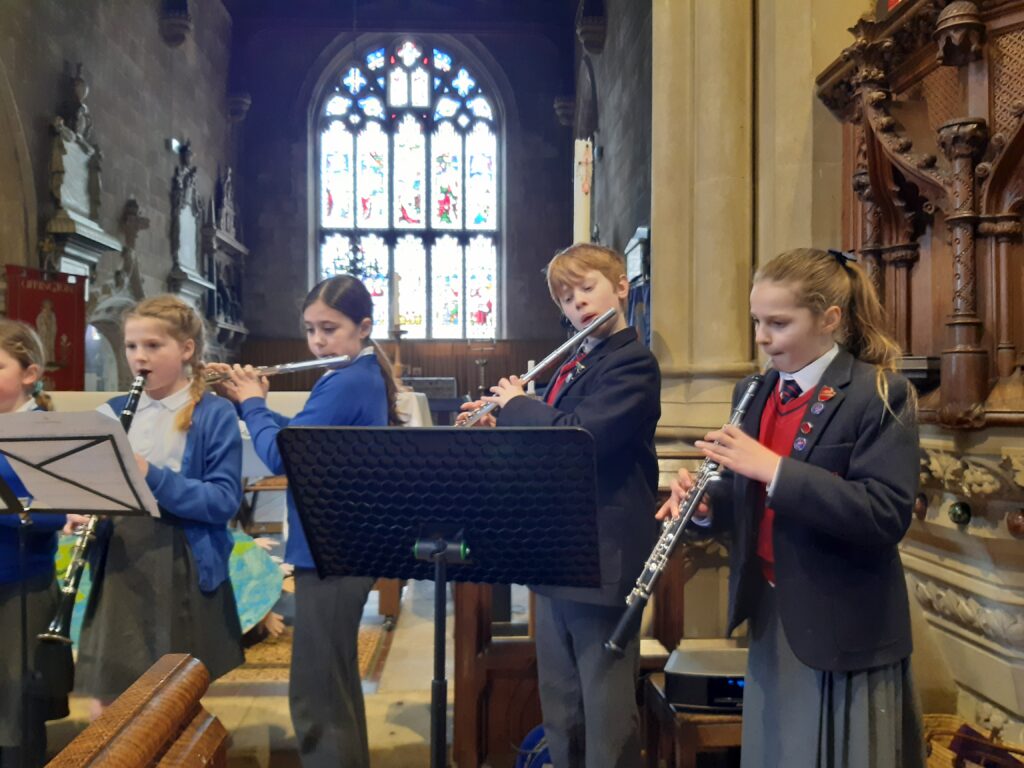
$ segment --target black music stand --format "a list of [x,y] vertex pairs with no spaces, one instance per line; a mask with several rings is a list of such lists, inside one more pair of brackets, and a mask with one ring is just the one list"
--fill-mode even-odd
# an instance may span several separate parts
[[600,585],[596,520],[595,442],[589,433],[579,428],[417,428],[301,427],[281,430],[278,440],[295,503],[321,578],[333,575],[435,580],[434,674],[431,702],[431,768],[446,766],[446,721],[445,636],[447,567],[454,564],[451,580],[484,583],[595,587]]
[[[32,525],[31,514],[158,515],[157,504],[137,467],[126,435],[119,422],[97,412],[65,413],[34,412],[4,415],[4,432],[0,440],[0,456],[15,474],[21,487],[13,487],[0,476],[0,514],[19,515],[19,570],[25,571],[27,538]],[[22,766],[29,758],[29,714],[33,691],[55,695],[57,691],[41,691],[40,670],[42,666],[37,656],[34,670],[30,670],[28,656],[27,582],[22,578],[20,600],[22,691]],[[62,646],[50,655],[50,663],[61,665],[60,675],[70,693],[73,680],[70,646]]]

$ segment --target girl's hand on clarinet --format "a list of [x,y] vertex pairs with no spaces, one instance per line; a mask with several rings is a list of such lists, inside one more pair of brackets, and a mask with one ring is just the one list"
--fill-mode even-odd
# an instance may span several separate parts
[[519,377],[514,375],[508,378],[504,378],[500,379],[499,383],[491,388],[492,395],[481,398],[486,402],[494,402],[500,407],[505,407],[509,401],[516,397],[525,396],[525,391],[524,386]]
[[[692,477],[686,469],[680,469],[676,479],[672,480],[670,484],[671,494],[669,498],[656,513],[656,519],[665,520],[669,517],[676,519],[680,514],[680,507],[694,485]],[[694,513],[694,518],[703,519],[710,515],[711,511],[707,501],[702,501]]]
[[66,522],[64,527],[61,532],[66,535],[72,535],[76,533],[77,528],[87,523],[90,517],[83,515],[70,513],[66,515]]
[[773,480],[781,457],[749,435],[736,425],[726,425],[721,429],[708,433],[704,441],[696,441],[695,445],[710,459],[730,470],[754,480],[768,484]]
[[[485,400],[477,400],[475,401],[463,403],[460,407],[461,412],[456,419],[456,425],[460,425],[467,421],[473,412],[486,405]],[[493,413],[483,414],[471,427],[496,427],[496,419]]]
[[149,465],[146,459],[138,454],[133,454],[138,468],[144,478],[148,472]]

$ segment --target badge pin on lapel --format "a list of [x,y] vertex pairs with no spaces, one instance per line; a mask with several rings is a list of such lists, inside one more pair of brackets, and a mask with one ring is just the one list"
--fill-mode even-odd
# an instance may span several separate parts
[[836,395],[836,391],[831,387],[826,385],[820,388],[818,395],[818,400],[821,402],[825,402],[832,399]]
[[806,448],[807,444],[806,438],[802,437],[798,437],[794,442],[793,446],[796,451],[802,451]]
[[817,402],[812,405],[810,410],[813,414],[818,415],[824,411],[825,407],[824,403],[820,402]]
[[582,362],[577,362],[574,366],[572,370],[566,379],[566,385],[570,384],[573,380],[579,376],[586,369],[586,365]]

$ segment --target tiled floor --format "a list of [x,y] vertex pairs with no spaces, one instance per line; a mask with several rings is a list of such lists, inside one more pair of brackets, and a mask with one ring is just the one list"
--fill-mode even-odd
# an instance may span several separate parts
[[[376,684],[364,684],[372,766],[376,768],[411,768],[429,765],[430,689],[433,659],[433,582],[410,582],[403,596],[401,613],[381,677]],[[228,764],[233,768],[282,768],[299,765],[288,707],[287,684],[245,682],[241,683],[213,683],[203,704],[221,720],[232,736]],[[84,700],[73,700],[71,718],[50,725],[50,748],[56,751],[85,726],[87,718]],[[449,735],[451,731],[452,669],[451,603],[449,599],[447,657]],[[378,621],[374,592],[364,614],[364,621]]]

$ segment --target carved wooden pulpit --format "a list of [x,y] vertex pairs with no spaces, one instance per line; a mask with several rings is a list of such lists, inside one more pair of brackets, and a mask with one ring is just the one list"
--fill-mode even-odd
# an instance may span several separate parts
[[1020,540],[1024,535],[1024,404],[1024,311],[1021,307],[1024,290],[1024,3],[1019,0],[904,0],[888,12],[885,6],[850,29],[855,39],[818,78],[818,96],[843,124],[843,160],[850,184],[844,191],[844,244],[859,251],[883,295],[891,328],[905,351],[905,372],[921,386],[921,491],[914,509],[917,517],[900,549],[917,605],[927,622],[914,642],[919,690],[943,692],[943,700],[955,699],[958,715],[1000,732],[1008,742],[1024,739],[1024,565]]
[[1016,316],[1012,305],[1021,293],[1024,270],[1021,211],[1024,206],[1024,38],[1020,3],[909,0],[880,20],[862,19],[851,30],[856,39],[818,79],[819,97],[844,124],[844,160],[850,179],[843,232],[848,245],[859,250],[885,301],[892,331],[908,356],[908,374],[924,373],[938,360],[938,386],[921,400],[922,419],[956,429],[1024,425],[1024,391],[1020,371],[1024,315]]

